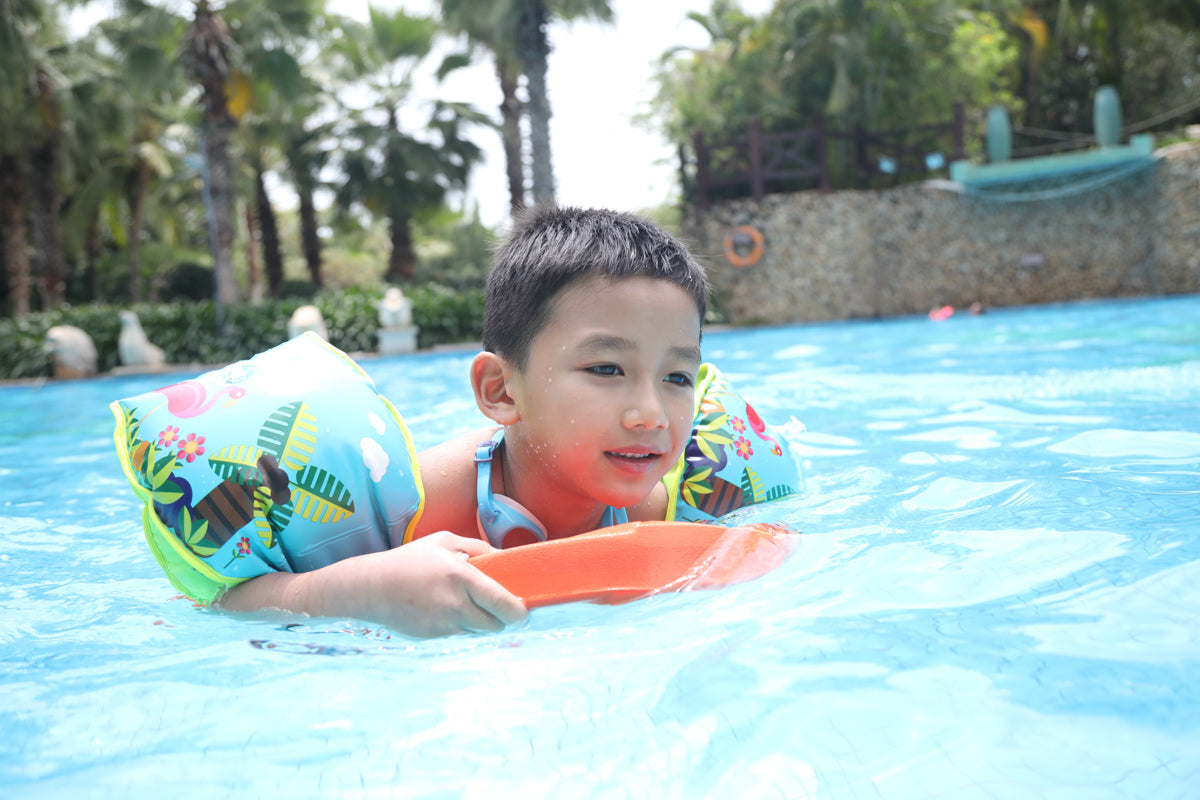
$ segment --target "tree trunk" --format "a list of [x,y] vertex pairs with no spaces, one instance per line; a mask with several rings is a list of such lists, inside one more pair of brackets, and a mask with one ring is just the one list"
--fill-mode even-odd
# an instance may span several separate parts
[[411,199],[403,194],[407,190],[403,181],[406,165],[406,160],[398,127],[396,108],[389,108],[387,123],[388,139],[386,149],[383,181],[388,188],[387,206],[390,231],[391,247],[385,281],[394,282],[411,280],[415,273],[415,258],[410,227],[411,217]]
[[389,220],[390,230],[391,250],[385,280],[390,283],[412,280],[415,272],[415,256],[410,227],[410,217],[394,211]]
[[280,249],[277,220],[266,189],[262,169],[256,169],[256,205],[269,297],[278,298],[283,284],[283,262]]
[[496,70],[503,96],[503,100],[500,106],[502,124],[501,131],[510,200],[510,212],[514,214],[526,206],[525,178],[520,121],[523,106],[517,95],[518,71],[509,59],[496,55]]
[[321,243],[318,229],[319,225],[315,206],[314,197],[318,184],[315,174],[318,170],[318,165],[310,152],[309,147],[316,134],[302,127],[287,138],[286,157],[298,198],[301,244],[306,264],[314,289],[320,290],[323,283],[321,272]]
[[550,121],[551,113],[546,84],[548,57],[550,49],[545,30],[548,16],[544,2],[533,0],[525,4],[519,26],[518,45],[529,96],[530,137],[532,161],[532,191],[534,204],[539,206],[555,204],[555,193],[550,138]]
[[0,228],[4,247],[3,260],[6,269],[12,313],[18,317],[27,316],[30,310],[30,269],[26,246],[25,201],[24,196],[26,176],[24,159],[5,153],[0,155]]
[[234,210],[233,170],[228,152],[230,136],[233,126],[226,112],[225,119],[211,118],[206,107],[204,130],[204,142],[208,173],[209,196],[212,216],[210,222],[213,227],[213,253],[217,300],[226,305],[236,305],[241,301],[233,270]]
[[58,181],[59,142],[55,131],[45,131],[46,135],[30,153],[31,171],[31,237],[33,245],[33,272],[36,276],[43,309],[50,309],[60,307],[65,299],[65,257],[61,221],[61,194]]
[[141,233],[143,224],[151,170],[149,163],[145,161],[139,161],[137,175],[137,184],[129,236],[129,298],[132,303],[141,302],[141,280],[140,253]]
[[299,198],[299,214],[301,229],[301,236],[303,252],[314,289],[318,290],[322,287],[321,262],[321,244],[318,229],[318,224],[312,189],[308,182],[302,182],[298,180],[296,187]]
[[230,72],[229,55],[236,47],[223,20],[210,9],[208,0],[196,0],[194,19],[185,36],[182,50],[189,72],[201,88],[202,130],[207,181],[206,185],[210,232],[217,300],[220,305],[236,305],[240,300],[234,274],[232,254],[235,229],[233,175],[229,144],[236,121],[229,112],[225,87]]
[[254,209],[250,203],[246,203],[244,209],[244,216],[247,234],[245,247],[249,282],[249,291],[252,304],[257,304],[262,298],[258,275],[257,232]]
[[83,279],[85,296],[91,302],[95,302],[101,299],[99,295],[99,284],[96,266],[101,250],[101,242],[99,222],[99,214],[94,213],[88,225],[84,249],[84,275]]

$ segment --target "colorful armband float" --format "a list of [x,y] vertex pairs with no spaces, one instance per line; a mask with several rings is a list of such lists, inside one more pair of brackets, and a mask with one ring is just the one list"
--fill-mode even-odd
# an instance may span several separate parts
[[712,524],[643,521],[628,523],[568,538],[547,541],[473,557],[470,562],[523,600],[528,609],[579,601],[619,604],[662,592],[720,588],[760,577],[782,564],[799,538],[784,527],[762,523],[730,528]]
[[800,485],[799,467],[784,438],[763,420],[755,410],[711,364],[703,364],[698,375],[693,431],[682,458],[663,480],[669,494],[668,519],[702,522],[713,521],[741,507],[777,500],[796,494]]
[[419,517],[424,499],[411,438],[394,406],[378,393],[372,381],[349,357],[310,332],[252,358],[152,392],[114,402],[111,407],[117,422],[113,437],[123,469],[143,506],[143,527],[151,550],[177,589],[199,603],[208,604],[239,583],[272,571],[305,572],[354,555],[385,550],[399,544]]

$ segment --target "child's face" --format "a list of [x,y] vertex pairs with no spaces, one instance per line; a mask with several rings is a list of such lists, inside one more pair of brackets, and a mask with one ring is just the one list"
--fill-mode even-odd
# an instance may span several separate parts
[[538,466],[543,486],[552,485],[557,501],[576,504],[591,501],[623,508],[640,503],[678,459],[692,430],[695,380],[700,363],[700,317],[692,297],[683,289],[666,281],[638,277],[615,280],[592,278],[568,286],[553,301],[552,316],[546,327],[533,339],[525,369],[517,375],[510,390],[520,417],[520,438]]

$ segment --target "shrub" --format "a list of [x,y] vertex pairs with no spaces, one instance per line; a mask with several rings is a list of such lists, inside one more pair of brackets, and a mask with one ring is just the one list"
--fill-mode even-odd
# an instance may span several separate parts
[[[313,299],[295,298],[224,308],[225,325],[222,333],[214,301],[141,304],[132,307],[151,342],[164,349],[168,363],[218,365],[244,359],[287,340],[287,322],[297,307],[311,303],[321,309],[332,345],[347,352],[374,352],[377,348],[379,291],[349,289],[319,294]],[[104,373],[119,365],[117,346],[120,329],[118,313],[124,306],[96,304],[37,313],[22,319],[0,318],[0,380],[50,376],[52,363],[42,348],[46,333],[53,325],[75,325],[88,333],[97,347],[99,369]],[[414,323],[419,326],[418,345],[425,348],[444,343],[478,340],[482,328],[483,296],[481,289],[457,291],[436,284],[407,288],[406,295],[412,299]]]

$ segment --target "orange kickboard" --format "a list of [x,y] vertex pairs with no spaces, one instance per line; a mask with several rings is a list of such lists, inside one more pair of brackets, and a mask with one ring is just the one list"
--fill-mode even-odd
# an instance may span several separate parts
[[758,578],[782,564],[800,538],[787,527],[761,523],[729,528],[711,524],[643,521],[623,524],[567,538],[542,542],[472,557],[470,562],[523,600],[529,609],[582,600],[616,605],[660,592],[718,588]]

